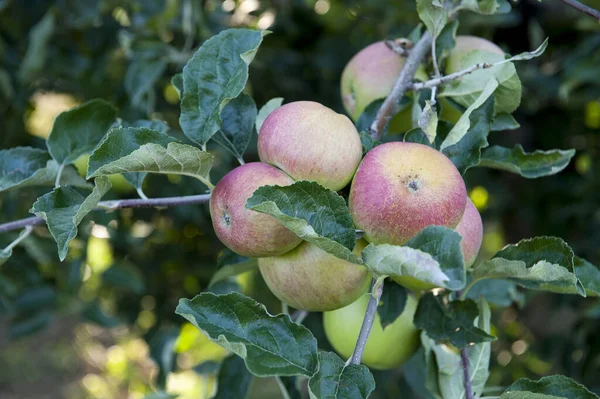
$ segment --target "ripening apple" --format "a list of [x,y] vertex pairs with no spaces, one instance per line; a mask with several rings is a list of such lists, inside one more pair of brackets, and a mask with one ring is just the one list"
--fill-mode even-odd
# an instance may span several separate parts
[[[362,363],[371,368],[379,370],[393,369],[405,363],[414,353],[417,349],[419,344],[419,333],[413,323],[414,316],[418,301],[409,293],[403,313],[391,324],[383,330],[379,314],[376,314],[372,329],[369,336],[362,359]],[[356,301],[346,307],[323,314],[323,324],[326,336],[333,347],[342,358],[348,358],[353,354],[370,296],[365,293]]]
[[[282,301],[295,308],[310,311],[325,311],[338,309],[351,303],[364,293],[370,283],[371,277],[365,267],[338,258],[324,251],[312,243],[304,242],[296,248],[280,256],[264,258],[258,260],[260,272],[271,291]],[[359,257],[362,250],[368,243],[363,240],[358,240],[355,245],[354,252]]]
[[461,220],[455,229],[462,237],[461,248],[465,263],[465,266],[468,270],[474,263],[481,247],[483,236],[483,230],[482,219],[477,209],[471,200],[467,198],[467,202],[464,214]]
[[371,243],[401,245],[411,239],[424,228],[430,225],[437,225],[454,228],[458,225],[465,210],[467,197],[465,184],[460,173],[451,161],[439,151],[425,145],[407,142],[391,142],[380,145],[369,151],[361,163],[352,182],[349,198],[349,209],[356,227],[364,231],[364,238]]
[[293,183],[293,179],[280,170],[264,163],[256,162],[240,166],[231,171],[218,182],[213,191],[210,202],[210,210],[214,230],[220,240],[229,248],[240,255],[252,257],[274,256],[283,254],[300,244],[301,239],[277,221],[274,217],[245,208],[246,201],[250,198],[255,190],[264,185],[273,185],[286,186]]
[[362,146],[359,134],[350,119],[318,103],[309,101],[299,101],[283,105],[272,112],[263,123],[258,138],[258,153],[261,161],[277,167],[296,180],[312,180],[332,190],[340,190],[350,182],[362,157]]
[[[368,105],[376,100],[385,98],[389,95],[405,63],[405,57],[399,55],[386,46],[385,41],[379,41],[368,46],[356,54],[347,64],[342,74],[341,81],[341,96],[345,109],[354,121],[358,119]],[[411,108],[407,107],[396,115],[390,123],[390,132],[404,132],[412,128]],[[417,78],[428,78],[421,67],[417,72]]]
[[503,50],[491,41],[474,36],[463,35],[463,36],[456,36],[455,47],[450,52],[446,60],[445,69],[447,75],[461,70],[472,65],[463,63],[463,61],[468,53],[476,50],[483,51],[503,56],[505,54]]

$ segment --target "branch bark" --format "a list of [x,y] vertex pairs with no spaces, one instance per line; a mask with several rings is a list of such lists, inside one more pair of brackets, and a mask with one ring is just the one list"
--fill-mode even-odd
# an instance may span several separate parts
[[414,76],[419,66],[423,59],[430,50],[432,42],[432,37],[429,32],[425,32],[423,35],[411,50],[409,55],[406,60],[403,68],[391,92],[384,101],[375,118],[370,128],[370,134],[377,140],[381,139],[384,130],[387,125],[396,112],[399,101],[407,90],[412,86]]
[[466,347],[460,351],[461,357],[464,376],[465,399],[474,399],[473,394],[471,381],[469,367],[469,361]]
[[[207,203],[210,199],[211,194],[202,194],[200,195],[178,197],[155,198],[147,199],[132,199],[105,201],[99,202],[95,210],[114,210],[128,208],[157,207],[163,207],[183,205]],[[29,226],[33,226],[41,224],[45,221],[38,217],[30,217],[21,220],[0,224],[0,233],[15,230]]]
[[600,11],[597,10],[584,4],[583,4],[576,0],[561,0],[562,2],[571,7],[581,12],[593,17],[600,22]]
[[372,291],[377,281],[373,278],[371,286],[371,293],[359,335],[352,357],[348,360],[350,364],[360,364],[375,318],[379,301],[381,297],[383,288],[383,283],[379,284],[375,292]]

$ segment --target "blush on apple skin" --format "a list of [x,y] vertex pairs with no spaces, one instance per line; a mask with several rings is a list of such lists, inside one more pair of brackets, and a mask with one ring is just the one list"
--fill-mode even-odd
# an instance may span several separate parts
[[296,235],[285,227],[274,217],[245,208],[246,201],[250,198],[255,190],[264,185],[273,185],[286,186],[295,182],[289,176],[280,170],[264,163],[256,162],[245,164],[234,169],[220,180],[213,191],[210,202],[210,212],[214,230],[220,240],[229,248],[240,255],[252,257],[277,256],[289,251],[299,245],[302,240]]
[[362,144],[358,132],[349,118],[315,102],[307,101],[299,101],[283,105],[272,112],[263,123],[258,138],[258,153],[261,161],[277,167],[285,172],[295,180],[304,180],[315,181],[327,188],[337,191],[349,184],[362,158]]
[[470,199],[467,199],[466,209],[461,220],[455,229],[462,237],[461,248],[465,262],[465,266],[468,270],[474,263],[480,250],[483,238],[483,228],[482,219],[477,209]]
[[451,161],[440,152],[422,144],[402,142],[391,142],[376,147],[367,154],[360,165],[352,183],[349,199],[349,209],[356,227],[364,231],[364,238],[371,243],[401,245],[405,243],[430,224],[454,228],[458,225],[465,210],[467,197],[465,184],[459,172]]

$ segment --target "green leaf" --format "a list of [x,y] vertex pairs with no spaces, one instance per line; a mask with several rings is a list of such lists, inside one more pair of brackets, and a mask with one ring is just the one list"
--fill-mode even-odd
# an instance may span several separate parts
[[213,341],[243,358],[249,371],[257,376],[285,376],[298,375],[313,376],[318,369],[317,342],[310,331],[303,326],[293,323],[287,315],[272,316],[267,312],[265,307],[251,298],[238,293],[219,295],[208,293],[201,293],[191,300],[180,299],[176,312],[197,327]]
[[38,23],[31,28],[29,35],[29,42],[26,54],[21,63],[18,71],[19,79],[23,82],[27,82],[33,80],[42,74],[48,57],[49,44],[56,29],[56,20],[55,11],[52,6],[45,14]]
[[245,86],[248,78],[248,68],[256,53],[267,31],[256,31],[244,29],[228,29],[206,41],[202,45],[184,67],[183,72],[183,90],[181,104],[180,126],[187,137],[195,143],[204,146],[221,127],[221,112],[230,100],[235,98],[241,93]]
[[513,116],[507,113],[500,113],[495,116],[492,126],[491,131],[499,131],[512,130],[519,129],[520,125]]
[[373,376],[366,366],[353,364],[347,365],[339,356],[332,352],[319,352],[319,371],[309,381],[309,394],[311,399],[357,399],[361,398],[366,399],[375,390],[375,381]]
[[29,288],[20,294],[15,300],[13,304],[16,310],[21,313],[27,313],[38,310],[45,307],[50,307],[55,304],[57,297],[57,293],[54,287],[47,285],[41,285]]
[[478,307],[476,303],[470,300],[457,300],[450,302],[446,305],[441,296],[436,296],[431,293],[427,293],[420,300],[415,314],[414,321],[416,327],[425,330],[430,338],[438,342],[443,341],[448,341],[459,349],[464,348],[475,343],[488,342],[495,340],[495,338],[482,329],[475,326],[474,321],[478,317],[479,313]]
[[67,186],[63,186],[59,187],[39,198],[33,205],[30,212],[45,220],[50,232],[57,244],[59,257],[62,262],[65,258],[68,250],[68,244],[77,234],[77,227],[88,213],[93,210],[105,193],[111,188],[111,184],[108,178],[103,177],[95,180],[95,186],[91,194],[85,196],[74,188]]
[[438,123],[438,117],[435,108],[432,108],[429,100],[426,100],[424,108],[419,119],[419,126],[422,130],[430,143],[434,142],[437,133]]
[[587,296],[600,296],[600,268],[592,264],[583,258],[575,257],[574,262],[575,273],[576,277],[580,280],[585,290]]
[[145,284],[143,276],[139,269],[125,261],[124,261],[112,266],[102,273],[102,280],[106,287],[110,287],[140,295],[144,294]]
[[506,60],[507,62],[528,60],[541,56],[545,51],[548,45],[549,40],[547,37],[542,44],[535,50],[530,52],[524,52],[517,55],[511,57]]
[[[58,165],[55,160],[51,160],[47,152],[40,149],[28,147],[17,147],[5,150],[0,150],[0,192],[5,190],[28,186],[54,186],[58,170]],[[71,167],[66,167],[61,174],[61,184],[82,187],[87,187],[90,185]]]
[[359,257],[352,253],[355,243],[355,228],[345,200],[335,192],[325,188],[315,182],[303,181],[298,181],[288,186],[265,186],[258,188],[248,200],[246,204],[246,208],[271,215],[276,218],[286,227],[304,240],[312,243],[327,252],[339,258],[358,264],[362,263]]
[[499,279],[485,279],[475,282],[468,292],[466,298],[476,301],[481,297],[485,298],[487,302],[502,308],[508,307],[515,303],[523,306],[525,299],[524,295],[518,291],[517,284],[512,281]]
[[482,149],[488,146],[487,138],[491,128],[491,123],[493,118],[494,102],[494,98],[490,97],[479,107],[472,112],[469,118],[469,128],[459,141],[455,144],[447,146],[442,152],[453,162],[462,175],[470,168],[479,164],[481,156]]
[[219,257],[217,265],[217,270],[213,275],[209,283],[209,287],[228,278],[245,272],[257,268],[258,264],[256,258],[250,258],[239,255],[229,249],[225,249],[223,253]]
[[175,354],[174,350],[175,344],[179,335],[179,330],[175,328],[168,328],[170,329],[160,330],[158,332],[154,333],[148,344],[150,348],[150,358],[155,362],[158,367],[157,384],[161,389],[165,389],[168,375],[173,370],[175,363]]
[[439,148],[443,151],[446,148],[459,143],[461,140],[469,130],[471,126],[471,121],[470,117],[472,113],[483,105],[498,87],[498,82],[496,79],[492,78],[485,87],[479,94],[475,100],[471,103],[451,130]]
[[455,42],[457,30],[459,25],[458,20],[454,20],[446,25],[442,30],[436,40],[436,56],[438,63],[441,63],[442,61],[455,46]]
[[144,97],[151,91],[158,80],[163,74],[168,64],[167,60],[161,59],[149,59],[141,58],[131,62],[127,69],[124,81],[124,85],[133,106],[142,109],[146,108]]
[[247,398],[250,392],[253,376],[247,369],[244,361],[240,356],[233,355],[226,358],[220,367],[217,382],[217,394],[211,399],[226,399],[237,398],[242,399]]
[[500,5],[498,4],[496,0],[462,0],[458,7],[466,9],[475,12],[479,14],[489,15],[494,14],[498,11]]
[[145,398],[142,399],[175,399],[179,396],[175,394],[170,394],[166,392],[162,391],[158,391],[160,392],[154,392],[149,394],[143,397]]
[[46,327],[53,319],[53,314],[47,311],[34,311],[36,312],[26,314],[10,321],[11,323],[8,329],[8,335],[10,339],[15,339],[30,335]]
[[142,120],[137,120],[131,123],[123,122],[123,127],[131,127],[144,128],[156,131],[162,133],[166,135],[169,131],[169,127],[166,122],[157,120],[152,120],[140,119]]
[[585,290],[578,279],[574,272],[574,255],[572,250],[563,240],[553,237],[538,237],[530,239],[523,240],[516,244],[507,246],[495,255],[493,259],[482,262],[473,269],[473,281],[489,278],[507,279],[527,288],[562,293],[570,293],[585,296]]
[[88,178],[119,173],[140,172],[187,175],[198,179],[211,188],[209,173],[213,162],[213,156],[193,146],[179,143],[169,136],[155,131],[143,128],[115,128],[110,131],[94,151],[90,157],[88,169]]
[[521,145],[516,145],[513,149],[497,146],[493,146],[483,151],[479,166],[502,170],[514,173],[530,179],[553,175],[563,170],[569,163],[571,159],[575,154],[575,150],[556,150],[544,151],[538,150],[531,153],[526,153]]
[[225,106],[221,114],[222,124],[222,128],[213,136],[213,140],[217,142],[234,155],[237,159],[242,160],[243,156],[252,137],[254,126],[257,116],[257,109],[253,99],[246,94],[242,94],[234,99]]
[[171,83],[175,89],[180,99],[181,99],[182,94],[183,90],[183,73],[178,73],[171,78]]
[[[447,349],[442,345],[436,345],[433,349],[434,354],[438,367],[438,379],[440,391],[443,398],[463,398],[466,396],[465,391],[465,380],[463,367],[457,366],[462,364],[461,356],[457,353]],[[488,341],[464,348],[467,354],[469,369],[469,378],[473,392],[475,397],[480,397],[489,375],[489,364],[491,349],[491,345]],[[479,315],[477,319],[477,327],[481,330],[489,334],[490,332],[490,325],[491,311],[485,300],[481,299],[478,303],[478,307]]]
[[384,282],[384,286],[377,310],[383,329],[392,324],[401,314],[404,310],[408,294],[407,289],[386,278]]
[[47,140],[47,146],[52,157],[60,164],[65,165],[74,162],[79,156],[92,151],[100,141],[115,120],[117,110],[109,103],[103,100],[94,99],[84,104],[62,113],[55,120],[52,129]]
[[[3,249],[0,250],[0,266],[1,266],[8,261],[8,260],[12,255],[12,250],[14,246],[22,240],[24,236],[30,235],[30,231],[26,229],[23,229],[19,234],[15,241],[14,241],[8,246]],[[0,280],[0,288],[2,288],[2,285]]]
[[444,0],[416,0],[416,7],[420,20],[423,22],[434,39],[436,39],[448,21],[448,10],[444,4]]
[[403,246],[397,246],[385,244],[378,245],[370,244],[363,250],[362,255],[365,266],[375,277],[390,276],[409,276],[426,283],[452,290],[463,289],[466,280],[464,268],[464,262],[460,246],[461,236],[453,230],[439,226],[428,226]]
[[563,375],[551,375],[553,376],[542,377],[539,381],[535,381],[524,378],[520,379],[508,387],[504,393],[500,397],[500,399],[525,399],[529,398],[536,399],[552,399],[556,398],[579,399],[599,399],[597,395],[589,391],[586,387]]
[[256,118],[255,124],[256,132],[260,134],[260,130],[264,122],[269,115],[283,103],[284,99],[280,97],[276,97],[271,99],[261,107]]

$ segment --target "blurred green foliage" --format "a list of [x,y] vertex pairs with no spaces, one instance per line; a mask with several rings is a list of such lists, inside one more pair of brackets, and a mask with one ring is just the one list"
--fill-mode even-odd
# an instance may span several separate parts
[[[418,22],[413,2],[385,0],[225,0],[0,0],[0,149],[26,145],[41,148],[56,113],[93,98],[102,98],[116,105],[123,120],[156,119],[167,121],[171,134],[185,140],[178,127],[178,96],[170,81],[204,40],[230,26],[245,26],[271,29],[251,67],[248,91],[260,106],[274,96],[287,100],[315,100],[342,112],[338,80],[347,61],[361,48],[377,40],[408,35]],[[214,374],[195,371],[193,367],[209,360],[220,361],[226,353],[187,325],[174,312],[178,299],[194,295],[207,288],[222,247],[213,232],[207,207],[198,205],[159,210],[144,209],[92,214],[80,227],[80,235],[71,244],[67,261],[59,263],[54,243],[44,229],[26,239],[0,271],[0,399],[33,397],[40,392],[75,398],[141,398],[153,388],[194,397],[212,392]],[[524,87],[522,103],[515,116],[522,128],[490,135],[490,143],[511,146],[520,142],[527,149],[576,148],[576,159],[563,173],[540,180],[526,180],[514,175],[486,169],[473,169],[466,175],[471,197],[482,212],[486,229],[482,257],[489,256],[505,244],[536,235],[562,236],[579,255],[600,264],[600,25],[555,0],[525,1],[514,5],[511,13],[484,18],[474,14],[462,17],[459,32],[490,38],[512,55],[535,48],[548,36],[551,43],[542,58],[517,65]],[[520,305],[493,312],[493,332],[500,338],[493,345],[490,386],[505,387],[520,377],[564,373],[600,393],[600,342],[595,335],[600,327],[600,305],[597,300],[529,292]],[[198,194],[203,185],[183,176],[149,176],[143,189],[149,197]],[[45,189],[28,188],[0,194],[0,223],[27,216],[30,206]],[[409,397],[400,371],[374,373],[379,385],[375,398]],[[257,274],[250,272],[236,279],[240,289],[279,312],[279,306]],[[208,145],[217,156],[212,180],[216,181],[238,162],[220,148]],[[318,315],[310,315],[306,322],[321,342],[326,343]],[[122,180],[109,195],[126,198],[136,193]],[[274,381],[267,381],[256,394],[262,399],[278,392]],[[176,348],[172,359],[158,356],[165,347]],[[5,233],[0,236],[0,248],[16,237]],[[258,158],[252,143],[246,161]],[[151,359],[160,359],[161,375]]]

